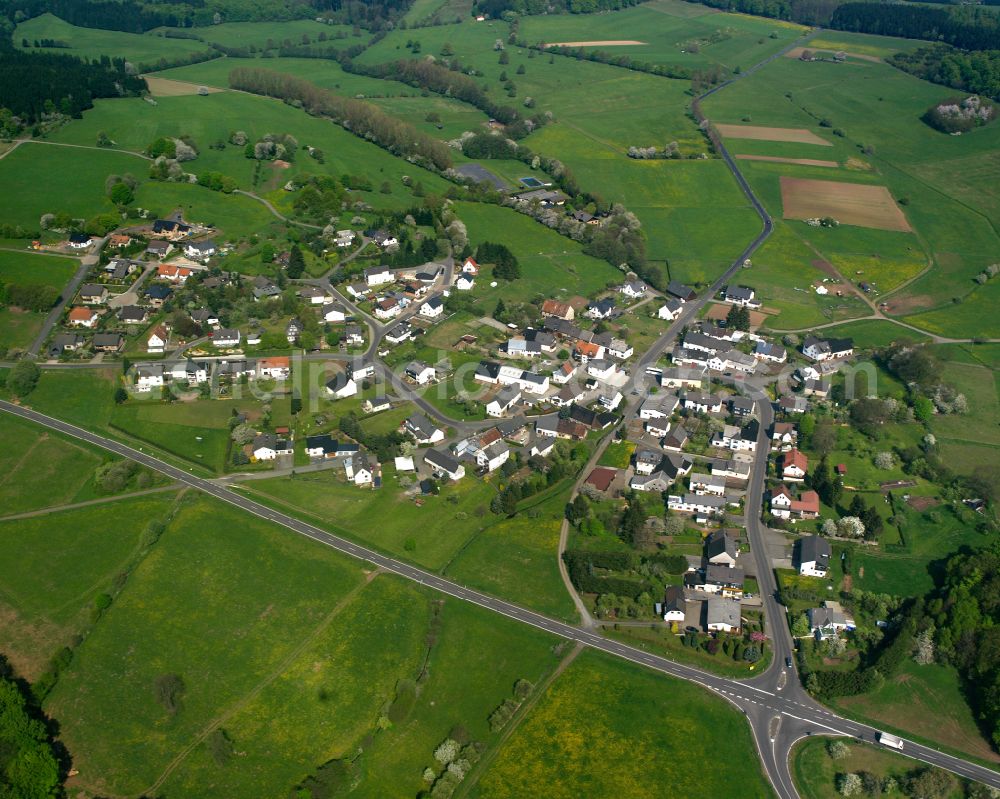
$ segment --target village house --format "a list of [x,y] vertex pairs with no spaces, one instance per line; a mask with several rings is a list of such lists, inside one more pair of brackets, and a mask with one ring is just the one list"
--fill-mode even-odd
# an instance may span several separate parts
[[604,358],[605,352],[604,346],[596,342],[577,341],[574,347],[574,356],[582,363],[586,363],[591,360],[600,360]]
[[312,305],[322,305],[333,302],[334,298],[327,292],[315,286],[305,286],[298,291],[298,295],[300,299],[307,301]]
[[365,283],[355,283],[348,285],[347,290],[348,293],[357,300],[362,300],[368,296],[371,292],[371,288]]
[[563,320],[572,321],[575,317],[575,311],[572,305],[568,303],[553,299],[548,299],[543,302],[541,310],[543,316],[551,316]]
[[456,279],[454,285],[455,289],[462,291],[467,291],[473,289],[475,284],[474,278],[470,274],[464,273],[460,273]]
[[677,367],[664,370],[661,374],[659,380],[660,386],[664,388],[689,388],[700,389],[706,379],[707,367]]
[[738,633],[741,627],[740,602],[734,599],[712,597],[706,601],[706,631],[713,632]]
[[367,414],[371,414],[380,412],[391,409],[391,399],[385,396],[378,396],[373,398],[367,399],[362,403],[362,410]]
[[686,612],[686,602],[682,586],[671,585],[666,587],[663,601],[660,607],[660,614],[665,622],[675,622],[679,624],[685,622]]
[[241,334],[238,329],[220,328],[208,334],[215,348],[230,348],[239,346],[241,339]]
[[457,481],[465,476],[465,468],[459,461],[449,453],[442,450],[430,449],[426,452],[424,459],[425,464],[435,472],[447,477],[453,481]]
[[672,481],[663,471],[658,470],[646,475],[637,472],[630,478],[629,487],[633,490],[637,491],[662,493],[668,490]]
[[419,385],[424,385],[436,379],[436,372],[434,368],[424,362],[418,361],[412,361],[405,368],[405,376]]
[[63,333],[55,336],[52,341],[48,349],[48,354],[50,358],[56,358],[64,353],[78,350],[85,344],[86,340],[82,335],[74,333]]
[[724,477],[710,475],[702,473],[696,473],[692,472],[689,479],[689,487],[692,492],[698,495],[711,495],[721,497],[725,496],[726,481]]
[[806,611],[810,630],[810,635],[821,640],[832,637],[838,637],[841,632],[854,630],[856,626],[854,619],[846,613],[839,602],[831,600],[825,600],[819,608],[811,608]]
[[162,388],[164,385],[164,373],[162,364],[143,364],[136,367],[136,382],[135,387],[137,391],[144,392],[148,392],[155,388]]
[[690,287],[677,281],[670,281],[665,292],[683,302],[692,300],[697,297],[697,293]]
[[[349,346],[356,346],[363,345],[364,341],[364,336],[361,326],[352,324],[345,327],[344,334],[344,341]],[[402,325],[396,325],[397,328],[404,326]],[[389,337],[387,332],[386,337]]]
[[115,353],[119,352],[124,348],[125,340],[123,334],[116,332],[105,332],[95,334],[91,342],[95,352]]
[[755,452],[760,428],[759,421],[752,420],[742,428],[732,425],[725,425],[722,431],[714,434],[710,442],[711,446],[738,452]]
[[756,299],[754,289],[746,286],[735,286],[729,285],[724,290],[724,302],[738,306],[753,309],[758,309],[762,306],[760,300]]
[[672,362],[681,368],[696,369],[702,369],[707,373],[707,365],[711,354],[703,350],[689,349],[683,346],[678,346],[673,349],[670,356]]
[[720,413],[722,409],[722,405],[723,399],[719,396],[706,394],[702,392],[694,392],[686,391],[681,394],[684,409],[698,413]]
[[749,480],[751,468],[751,463],[746,460],[738,460],[734,458],[733,460],[721,459],[713,459],[710,463],[710,469],[712,476],[743,481]]
[[657,470],[663,458],[663,452],[647,449],[637,449],[634,456],[635,473],[641,475],[650,475]]
[[112,248],[119,249],[130,246],[133,240],[131,235],[114,233],[109,236],[108,241],[108,246]]
[[291,373],[290,358],[287,356],[277,356],[268,358],[262,358],[258,361],[257,368],[257,376],[263,379],[287,379]]
[[502,439],[502,435],[497,428],[491,428],[477,435],[461,441],[455,446],[456,454],[459,458],[471,458],[475,461],[477,468],[490,472],[494,471],[509,459],[510,451],[508,445]]
[[389,320],[394,318],[400,314],[402,310],[402,306],[396,297],[387,297],[378,301],[374,307],[374,315],[381,320]]
[[805,413],[808,409],[808,401],[804,397],[792,395],[783,395],[775,404],[777,410],[784,413]]
[[617,338],[611,338],[606,351],[613,357],[622,360],[630,358],[634,353],[634,348],[623,339]]
[[802,538],[797,543],[796,549],[797,557],[795,561],[798,565],[799,574],[807,576],[826,577],[828,571],[831,554],[830,543],[825,539],[814,535]]
[[470,275],[474,277],[478,276],[480,269],[478,264],[474,258],[470,257],[465,259],[461,268],[461,273]]
[[212,238],[200,241],[191,241],[184,244],[184,252],[187,257],[197,261],[206,261],[218,251]]
[[86,304],[101,304],[107,301],[108,295],[107,289],[102,285],[90,283],[83,286],[80,290],[79,295],[82,302]]
[[104,268],[104,272],[108,274],[113,281],[122,281],[128,276],[144,265],[142,262],[132,260],[125,258],[112,258]]
[[344,460],[345,478],[357,486],[372,486],[378,489],[381,485],[381,465],[371,460],[367,453],[361,452]]
[[67,323],[71,326],[78,327],[93,328],[97,323],[100,317],[97,311],[91,308],[80,306],[72,307],[67,316]]
[[568,360],[554,371],[551,377],[552,382],[558,385],[564,385],[571,380],[577,371],[577,366]]
[[129,305],[121,308],[119,312],[119,318],[123,324],[141,324],[146,320],[147,312],[145,308],[139,306]]
[[674,297],[666,301],[664,305],[660,306],[657,312],[657,317],[662,320],[673,321],[679,316],[682,310],[682,302]]
[[359,450],[358,445],[350,442],[341,442],[333,438],[328,434],[307,436],[305,450],[307,455],[313,459],[328,459],[355,455]]
[[434,425],[424,414],[418,412],[413,414],[404,421],[402,425],[403,430],[414,438],[418,444],[433,444],[443,440],[445,437],[445,432]]
[[187,267],[183,267],[172,263],[160,263],[157,268],[157,278],[171,282],[181,284],[185,283],[189,277],[193,274],[193,270]]
[[754,402],[747,397],[737,396],[731,396],[729,402],[729,409],[731,414],[739,418],[744,418],[752,416],[754,409]]
[[71,233],[67,241],[67,245],[70,249],[79,250],[88,250],[94,241],[93,237],[86,234],[78,233]]
[[179,361],[168,365],[167,369],[172,380],[179,383],[186,383],[190,386],[194,386],[207,382],[209,377],[209,366],[207,362],[188,359],[185,361]]
[[676,395],[670,394],[661,394],[659,395],[651,395],[645,398],[639,408],[638,416],[640,420],[661,419],[669,419],[679,406],[679,399]]
[[441,296],[437,295],[430,298],[421,304],[419,308],[419,314],[424,317],[430,319],[435,319],[441,317],[444,311],[444,304]]
[[794,448],[780,455],[779,464],[780,472],[783,479],[791,481],[802,481],[806,476],[808,469],[808,459],[806,455],[795,448]]
[[289,344],[293,344],[297,341],[303,330],[303,324],[298,318],[292,318],[286,325],[285,331],[287,340]]
[[286,440],[280,439],[274,434],[258,434],[251,445],[252,456],[259,461],[268,461],[275,460],[278,456],[291,455],[293,452],[292,442]]
[[757,340],[753,357],[758,360],[776,363],[784,363],[787,359],[787,352],[783,346],[763,340]]
[[709,358],[707,364],[710,370],[725,372],[736,371],[747,374],[752,374],[756,368],[757,362],[752,356],[735,349],[729,349],[724,352],[718,353]]
[[522,392],[518,386],[512,384],[502,388],[490,402],[486,406],[486,414],[493,417],[499,417],[507,413],[521,400]]
[[668,495],[668,509],[678,512],[696,514],[701,517],[719,516],[723,514],[726,503],[725,498],[709,495],[700,495],[692,493],[688,493],[684,495]]
[[189,314],[193,321],[201,326],[208,326],[215,328],[220,327],[220,321],[218,314],[207,308],[191,310]]
[[158,240],[154,240],[149,242],[145,249],[145,253],[153,256],[161,260],[167,257],[174,250],[173,245],[168,241]]
[[734,567],[738,561],[739,547],[737,539],[726,530],[717,529],[712,531],[706,539],[705,544],[705,554],[709,564],[730,567]]
[[358,390],[355,380],[345,373],[341,372],[336,374],[327,382],[325,386],[327,394],[336,399],[342,399],[356,395]]
[[523,337],[512,337],[505,343],[500,345],[498,349],[499,353],[509,358],[532,358],[539,357],[542,353],[540,345]]
[[853,342],[850,338],[840,339],[823,339],[813,336],[808,336],[803,340],[802,352],[808,359],[818,362],[847,358],[853,355]]
[[[384,340],[394,345],[397,345],[405,341],[412,339],[414,335],[414,328],[407,322],[401,322],[393,327],[385,333]],[[356,343],[363,343],[363,340]],[[358,334],[361,332],[359,327]]]
[[356,381],[360,381],[368,378],[374,376],[375,372],[375,364],[371,362],[364,362],[359,359],[349,365],[348,370],[352,379]]
[[146,346],[147,353],[152,354],[161,354],[163,353],[169,339],[169,333],[167,327],[163,324],[159,324],[152,329],[147,339]]
[[610,297],[589,303],[585,315],[589,318],[596,320],[605,320],[610,318],[614,315],[616,307],[614,297]]
[[191,233],[192,229],[190,225],[176,219],[156,219],[152,225],[152,234],[173,241],[183,239]]
[[254,287],[252,291],[255,301],[261,301],[280,296],[281,292],[280,288],[267,277],[262,275],[258,275],[253,282]]
[[151,306],[158,309],[171,297],[173,290],[168,286],[160,284],[154,284],[146,288],[144,293]]
[[774,422],[771,429],[772,450],[786,451],[797,445],[798,434],[794,424],[787,422]]
[[686,444],[689,437],[687,429],[681,425],[677,424],[672,426],[664,435],[661,442],[663,449],[674,452],[680,452]]
[[376,266],[364,270],[364,275],[367,286],[372,287],[391,283],[395,281],[395,274],[388,266]]
[[330,303],[322,306],[320,315],[324,322],[329,323],[340,323],[346,321],[347,314],[344,308],[338,304],[334,303]]
[[355,239],[357,234],[352,229],[336,231],[334,243],[338,248],[345,248],[351,246]]
[[603,381],[607,381],[614,377],[618,371],[618,364],[613,361],[599,360],[589,360],[586,366],[586,373],[590,376]]
[[726,598],[741,599],[743,594],[745,578],[743,569],[720,563],[708,563],[704,571],[704,584],[699,588],[708,593],[719,594]]
[[619,287],[618,291],[626,297],[633,299],[641,298],[645,296],[647,289],[646,284],[641,281],[628,281]]

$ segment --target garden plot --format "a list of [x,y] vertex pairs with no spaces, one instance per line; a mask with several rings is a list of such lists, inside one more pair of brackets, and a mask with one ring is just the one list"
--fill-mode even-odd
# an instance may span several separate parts
[[886,187],[841,182],[793,178],[782,176],[780,180],[784,219],[803,219],[832,217],[844,224],[902,232],[912,232],[910,225]]

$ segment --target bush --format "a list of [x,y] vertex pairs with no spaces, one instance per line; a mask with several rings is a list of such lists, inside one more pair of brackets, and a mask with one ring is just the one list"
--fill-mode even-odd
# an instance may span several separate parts
[[182,699],[185,688],[182,678],[175,674],[165,674],[157,677],[154,683],[154,691],[157,701],[172,715],[176,715],[182,707]]

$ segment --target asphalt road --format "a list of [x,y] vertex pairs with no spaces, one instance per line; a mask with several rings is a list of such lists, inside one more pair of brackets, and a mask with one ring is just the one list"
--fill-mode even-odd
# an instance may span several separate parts
[[[86,442],[135,461],[197,490],[324,545],[440,592],[611,655],[702,686],[728,700],[746,713],[752,727],[765,769],[782,799],[792,799],[797,796],[788,776],[787,757],[790,744],[805,734],[844,735],[872,742],[876,740],[877,729],[841,718],[789,689],[777,690],[712,674],[645,652],[464,586],[397,560],[330,533],[254,501],[232,490],[174,467],[141,451],[24,407],[0,400],[0,410]],[[904,754],[1000,789],[1000,773],[907,741]],[[772,742],[770,721],[776,717],[780,724]]]

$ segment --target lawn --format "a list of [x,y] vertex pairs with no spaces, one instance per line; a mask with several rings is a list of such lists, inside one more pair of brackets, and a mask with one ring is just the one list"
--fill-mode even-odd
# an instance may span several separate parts
[[906,658],[898,673],[883,682],[873,691],[857,697],[841,697],[832,701],[836,708],[854,717],[862,717],[875,726],[918,737],[993,763],[1000,763],[1000,758],[982,735],[962,689],[960,677],[953,667],[935,664],[921,666]]
[[[931,429],[940,442],[1000,446],[1000,401],[997,388],[997,372],[984,366],[950,362],[944,365],[941,380],[966,396],[969,411],[965,414],[935,415],[931,422]],[[995,456],[1000,462],[1000,449]]]
[[[363,581],[360,568],[326,549],[222,504],[204,499],[192,499],[180,510],[154,548],[133,573],[123,593],[83,643],[46,704],[46,711],[60,720],[61,736],[81,773],[82,786],[95,793],[141,793],[154,782],[167,764],[219,713],[246,699],[270,677],[287,671],[286,661],[314,635],[321,635],[336,604]],[[170,713],[155,699],[154,684],[159,676],[172,674],[184,680],[183,706],[175,715]]]
[[[797,788],[801,795],[814,799],[836,799],[841,796],[836,783],[837,774],[868,772],[882,779],[892,777],[899,781],[918,766],[913,760],[883,747],[878,747],[853,741],[845,741],[850,751],[846,758],[836,761],[830,758],[827,749],[830,741],[843,739],[822,737],[805,739],[796,745],[791,754],[791,770]],[[965,795],[959,790],[949,795],[949,799]],[[895,792],[889,796],[901,795]]]
[[[105,194],[105,181],[109,175],[130,173],[141,179],[147,174],[148,164],[137,157],[112,151],[79,149],[31,143],[20,146],[0,161],[0,183],[6,188],[0,197],[0,221],[37,230],[42,215],[48,213],[66,213],[76,218],[88,219],[98,214],[112,212],[115,208]],[[55,175],[63,176],[58,181],[51,179]]]
[[[191,39],[167,38],[150,33],[138,34],[84,27],[77,27],[49,13],[45,13],[17,25],[12,38],[17,47],[23,47],[23,39],[31,46],[36,40],[49,39],[63,43],[68,46],[56,48],[40,48],[37,52],[68,54],[95,60],[102,55],[124,58],[141,68],[154,67],[161,58],[172,61],[208,51],[209,47],[203,42]],[[32,45],[28,52],[36,52]]]
[[0,522],[0,648],[21,676],[33,680],[39,678],[49,658],[88,625],[89,611],[96,594],[111,591],[116,578],[138,553],[141,533],[151,520],[165,518],[174,499],[172,493],[136,498],[38,517]]
[[[565,670],[507,742],[488,771],[481,778],[473,794],[481,799],[503,799],[535,795],[539,786],[545,786],[545,795],[553,799],[587,796],[659,796],[710,797],[731,795],[737,783],[740,797],[768,797],[772,793],[762,773],[750,732],[742,716],[726,703],[696,687],[587,650]],[[697,768],[707,750],[717,755],[712,769]]]
[[598,465],[611,467],[619,469],[625,469],[629,464],[633,453],[635,449],[635,444],[627,441],[621,441],[619,442],[614,442],[608,445],[598,461]]

